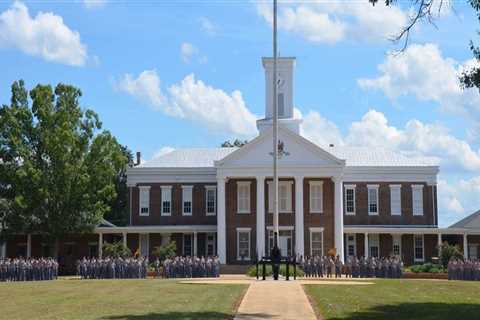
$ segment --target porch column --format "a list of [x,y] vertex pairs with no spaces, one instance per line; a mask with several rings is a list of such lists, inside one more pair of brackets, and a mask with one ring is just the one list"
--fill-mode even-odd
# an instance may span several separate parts
[[367,258],[368,258],[369,254],[369,243],[368,238],[369,234],[367,233],[366,233],[364,235],[364,257]]
[[164,233],[166,234],[161,234],[161,244],[162,246],[167,245],[170,243],[170,239],[171,235],[170,233]]
[[342,262],[344,261],[344,238],[343,233],[344,235],[343,228],[343,181],[341,176],[333,177],[334,185],[335,183],[334,192],[334,234],[335,242],[336,254],[339,255]]
[[98,250],[98,255],[100,259],[102,258],[103,254],[103,233],[99,233]]
[[29,258],[31,257],[31,234],[27,234],[27,254],[26,252],[27,258]]
[[464,258],[468,258],[468,236],[466,232],[463,236],[463,250],[464,252],[463,251]]
[[257,192],[256,217],[256,242],[257,252],[258,258],[262,258],[265,254],[265,194],[265,176],[259,176],[255,178],[257,182],[256,188]]
[[6,249],[7,241],[5,240],[1,242],[0,252],[0,256],[2,259],[6,258]]
[[193,255],[196,256],[197,256],[197,233],[198,232],[194,231],[193,236]]
[[222,177],[217,178],[217,200],[218,204],[217,213],[217,244],[218,256],[221,264],[226,264],[226,220],[225,191],[225,187],[226,179]]
[[127,233],[125,232],[124,233],[123,231],[122,236],[123,245],[126,249],[127,245]]
[[438,251],[437,249],[438,255],[439,257],[440,255],[440,250],[442,243],[442,234],[440,233],[438,233],[438,241],[437,246],[438,244]]
[[303,188],[303,184],[304,176],[296,176],[295,179],[295,252],[297,256],[299,255],[304,256],[304,203]]

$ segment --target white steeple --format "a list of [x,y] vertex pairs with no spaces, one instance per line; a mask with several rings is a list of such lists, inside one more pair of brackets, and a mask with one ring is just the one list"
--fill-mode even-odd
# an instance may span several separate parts
[[[299,134],[301,119],[294,119],[293,96],[293,73],[295,65],[295,57],[282,57],[277,59],[277,83],[278,115],[278,125],[289,129]],[[260,133],[261,133],[272,126],[273,108],[273,58],[267,58],[262,58],[262,63],[265,70],[265,118],[263,119],[257,120],[257,127]]]

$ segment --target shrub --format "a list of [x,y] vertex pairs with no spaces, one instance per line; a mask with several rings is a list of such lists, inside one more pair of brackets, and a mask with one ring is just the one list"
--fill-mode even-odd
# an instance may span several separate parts
[[[254,265],[247,270],[247,275],[251,277],[256,277],[256,266]],[[273,273],[271,264],[267,264],[266,267],[266,276],[272,276]],[[286,265],[282,264],[279,271],[280,275],[285,276],[286,276]],[[302,269],[297,265],[296,272],[298,277],[300,277],[304,276],[304,273]],[[294,274],[293,266],[289,266],[289,273],[292,278]],[[263,276],[262,275],[262,266],[263,265],[259,264],[259,277]]]
[[176,256],[176,243],[173,241],[165,245],[155,247],[152,253],[153,255],[161,261],[163,261],[168,258],[172,258]]
[[120,242],[109,243],[105,243],[103,246],[103,252],[104,256],[108,256],[116,258],[121,257],[128,257],[132,255],[132,254],[128,247],[124,246],[122,242],[118,241]]
[[416,273],[440,273],[444,272],[444,270],[442,266],[438,264],[426,263],[424,264],[420,264],[411,266],[409,269],[411,272]]
[[463,255],[458,245],[450,245],[446,242],[445,242],[440,245],[440,258],[439,256],[442,266],[443,264],[443,268],[447,268],[449,262],[451,258],[463,259]]

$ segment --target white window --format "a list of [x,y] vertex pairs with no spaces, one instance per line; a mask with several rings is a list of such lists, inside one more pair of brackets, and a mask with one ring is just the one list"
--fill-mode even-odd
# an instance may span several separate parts
[[390,185],[390,197],[391,215],[401,215],[402,211],[401,210],[401,185]]
[[323,256],[323,228],[310,228],[310,252],[311,256]]
[[172,187],[170,186],[161,186],[161,202],[162,200],[161,207],[161,215],[164,216],[170,216],[172,211],[172,203],[171,199],[172,195]]
[[250,235],[251,229],[249,228],[237,228],[237,260],[250,260]]
[[310,184],[310,212],[313,213],[322,213],[323,211],[323,181],[310,181],[309,186]]
[[215,215],[216,213],[216,187],[214,186],[206,186],[206,211],[206,215]]
[[237,183],[237,213],[250,213],[250,187],[251,183],[247,181],[240,181],[238,182]]
[[183,234],[183,255],[186,256],[192,256],[192,234]]
[[182,186],[182,193],[183,211],[183,215],[187,216],[191,216],[193,211],[192,204],[192,196],[193,186]]
[[346,185],[345,188],[345,211],[346,215],[355,215],[355,185]]
[[424,260],[424,239],[423,235],[414,235],[414,261],[417,262],[423,262]]
[[378,258],[379,256],[379,235],[377,234],[370,234],[368,235],[369,239],[369,256],[372,257]]
[[[292,213],[292,189],[293,181],[279,181],[278,186],[279,190],[278,191],[278,208],[279,212],[286,213]],[[273,199],[274,195],[273,186],[273,181],[268,181],[268,186],[269,211],[269,212],[273,214]]]
[[207,234],[206,247],[206,252],[207,256],[213,256],[215,255],[216,247],[215,234],[213,233],[209,233]]
[[423,215],[423,185],[412,185],[412,197],[413,215]]
[[346,240],[347,256],[352,257],[356,257],[356,234],[346,234]]
[[142,216],[149,216],[150,202],[150,186],[140,186],[139,189],[139,215]]
[[401,235],[393,235],[393,241],[392,252],[394,256],[401,257]]
[[378,191],[379,185],[367,185],[368,191],[368,211],[369,215],[378,215]]

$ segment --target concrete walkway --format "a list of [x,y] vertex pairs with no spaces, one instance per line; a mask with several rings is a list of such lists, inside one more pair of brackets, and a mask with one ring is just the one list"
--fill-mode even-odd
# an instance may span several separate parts
[[306,295],[300,283],[296,281],[278,281],[268,280],[266,281],[254,281],[248,289],[240,305],[235,320],[273,319],[278,320],[288,320],[292,319],[313,320],[317,319]]

